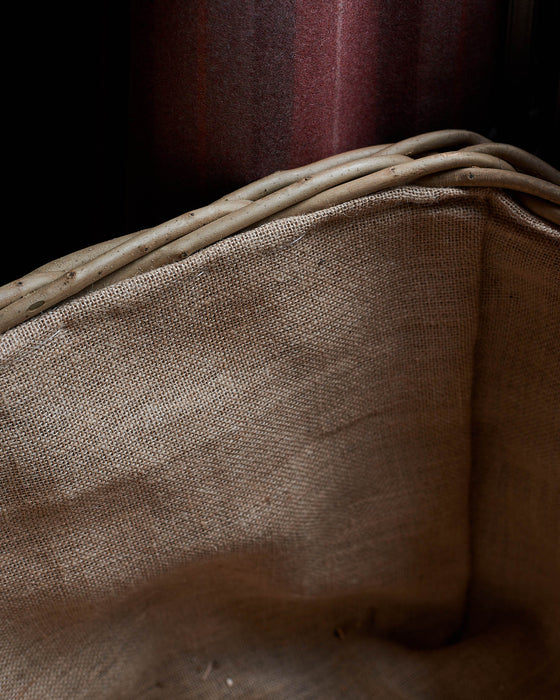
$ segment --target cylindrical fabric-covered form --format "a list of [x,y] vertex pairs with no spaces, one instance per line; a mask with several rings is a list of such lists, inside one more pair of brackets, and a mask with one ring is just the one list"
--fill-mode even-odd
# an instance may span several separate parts
[[556,697],[560,686],[560,230],[529,213],[499,190],[409,186],[381,192],[313,213],[271,222],[225,239],[185,259],[68,301],[0,335],[0,696],[8,698],[329,698],[471,700],[475,697],[538,700]]
[[228,191],[274,171],[298,166],[353,148],[398,140],[412,134],[456,125],[487,133],[493,125],[492,104],[503,37],[506,6],[498,0],[418,0],[414,2],[358,0],[297,0],[293,2],[201,0],[189,3],[172,0],[157,2],[135,2],[130,15],[130,84],[127,126],[130,160],[127,177],[129,229],[142,228],[190,207],[205,204]]

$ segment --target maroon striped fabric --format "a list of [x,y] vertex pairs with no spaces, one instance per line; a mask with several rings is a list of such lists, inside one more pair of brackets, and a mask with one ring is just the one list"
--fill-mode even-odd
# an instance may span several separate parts
[[129,205],[137,227],[162,220],[273,171],[303,164],[335,153],[375,143],[391,141],[431,129],[464,127],[485,132],[503,22],[502,0],[294,0],[289,2],[236,0],[167,0],[134,2],[131,20],[131,47]]

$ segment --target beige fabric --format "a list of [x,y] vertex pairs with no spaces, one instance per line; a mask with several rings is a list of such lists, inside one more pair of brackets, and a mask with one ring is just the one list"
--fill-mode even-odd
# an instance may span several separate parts
[[382,193],[322,212],[265,225],[212,246],[189,259],[61,305],[0,337],[1,442],[0,543],[0,697],[5,698],[329,698],[418,699],[555,698],[560,688],[560,233],[493,191],[409,187]]

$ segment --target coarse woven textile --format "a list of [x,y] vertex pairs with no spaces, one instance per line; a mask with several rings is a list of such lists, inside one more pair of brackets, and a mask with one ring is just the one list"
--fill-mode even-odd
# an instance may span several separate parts
[[[331,155],[372,144],[396,141],[416,133],[448,128],[450,124],[487,134],[496,121],[492,109],[505,28],[504,3],[500,0],[343,0],[295,0],[291,2],[236,0],[159,1],[136,0],[129,11],[128,99],[112,106],[105,121],[98,120],[87,168],[77,161],[76,169],[88,171],[99,161],[97,177],[90,178],[101,208],[110,203],[107,161],[118,167],[127,155],[127,215],[131,230],[140,229],[204,201],[209,202],[270,173],[307,164]],[[115,115],[120,108],[127,129],[128,149],[107,149],[107,128],[115,129]],[[107,66],[107,80],[115,69],[114,61]]]
[[1,449],[0,528],[0,697],[5,698],[192,698],[543,699],[559,697],[560,674],[560,232],[497,191],[406,187],[373,195],[312,214],[273,222],[224,240],[184,260],[63,304],[0,336]]

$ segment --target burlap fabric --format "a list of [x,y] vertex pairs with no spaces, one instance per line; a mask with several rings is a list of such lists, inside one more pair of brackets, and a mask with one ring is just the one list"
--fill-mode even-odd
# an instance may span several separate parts
[[409,187],[382,193],[310,215],[271,223],[220,242],[186,260],[65,303],[0,337],[1,442],[0,541],[0,697],[5,698],[326,698],[421,699],[556,698],[560,685],[560,232],[495,191]]

